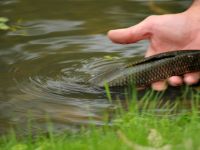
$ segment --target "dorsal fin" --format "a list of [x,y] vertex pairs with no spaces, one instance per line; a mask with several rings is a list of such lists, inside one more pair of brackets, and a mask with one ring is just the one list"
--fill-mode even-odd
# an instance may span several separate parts
[[181,50],[177,51],[173,51],[162,53],[148,57],[142,59],[129,64],[124,67],[126,68],[133,67],[133,66],[142,64],[155,61],[163,59],[175,57],[179,55],[188,53],[189,55],[189,53],[198,52],[197,50]]

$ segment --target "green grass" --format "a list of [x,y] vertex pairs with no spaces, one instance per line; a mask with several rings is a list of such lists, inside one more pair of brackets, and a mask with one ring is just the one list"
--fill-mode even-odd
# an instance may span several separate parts
[[[141,150],[200,150],[200,120],[199,116],[198,105],[200,98],[200,94],[199,92],[191,94],[192,107],[191,111],[179,113],[178,108],[181,108],[181,103],[188,100],[186,95],[184,95],[178,100],[174,104],[166,103],[162,105],[162,108],[169,111],[164,112],[161,116],[153,110],[162,104],[158,101],[162,94],[159,94],[152,92],[147,93],[140,102],[136,102],[136,93],[134,92],[128,105],[129,107],[127,111],[121,108],[116,111],[116,117],[113,121],[113,126],[107,125],[101,127],[97,127],[93,125],[87,128],[83,128],[77,133],[64,133],[61,135],[56,135],[49,132],[49,136],[43,135],[33,138],[30,136],[18,139],[13,133],[0,138],[0,149],[5,150],[77,150]],[[106,90],[109,94],[109,89],[107,86]],[[108,95],[110,100],[111,96],[112,95]],[[178,115],[171,115],[175,113]]]

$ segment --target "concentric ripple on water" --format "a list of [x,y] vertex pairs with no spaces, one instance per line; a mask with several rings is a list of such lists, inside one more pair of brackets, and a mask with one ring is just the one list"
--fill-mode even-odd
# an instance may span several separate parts
[[[17,128],[24,133],[28,132],[27,124],[31,123],[34,130],[46,131],[48,122],[52,123],[57,131],[70,130],[76,129],[77,126],[92,124],[103,125],[105,112],[111,112],[116,106],[116,104],[108,102],[104,90],[92,87],[87,81],[94,75],[133,56],[144,53],[149,43],[145,41],[132,45],[120,45],[114,44],[108,39],[106,34],[109,29],[127,27],[137,23],[153,12],[148,7],[148,3],[139,1],[125,0],[119,1],[111,0],[105,3],[101,1],[84,1],[80,0],[66,1],[60,0],[56,1],[50,0],[38,1],[28,0],[4,0],[0,2],[0,12],[1,16],[10,18],[9,26],[17,26],[16,30],[0,31],[0,130],[1,133],[5,132],[12,127]],[[162,1],[163,6],[167,8],[173,8],[168,11],[177,11],[177,8],[184,10],[187,5],[187,1],[181,2],[173,1]]]

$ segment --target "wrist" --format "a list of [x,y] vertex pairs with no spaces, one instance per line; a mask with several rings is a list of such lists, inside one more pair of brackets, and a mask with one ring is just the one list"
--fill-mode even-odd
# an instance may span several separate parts
[[185,13],[192,17],[192,16],[200,18],[200,14],[199,16],[200,10],[200,0],[193,0],[193,2],[191,6],[190,6],[188,10],[185,11]]
[[200,0],[193,0],[193,5],[200,4]]
[[[200,0],[193,0],[193,2],[189,9],[186,11],[192,12],[190,13],[195,13],[196,11],[196,13],[200,12]],[[198,13],[197,15],[199,15]]]

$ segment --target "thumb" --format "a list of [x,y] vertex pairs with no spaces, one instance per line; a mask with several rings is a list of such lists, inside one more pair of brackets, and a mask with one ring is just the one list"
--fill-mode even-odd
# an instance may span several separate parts
[[108,32],[108,36],[112,41],[116,43],[125,44],[134,43],[138,41],[150,38],[152,34],[152,27],[153,25],[151,17],[148,17],[140,23],[134,26],[127,28],[121,29],[111,30]]

